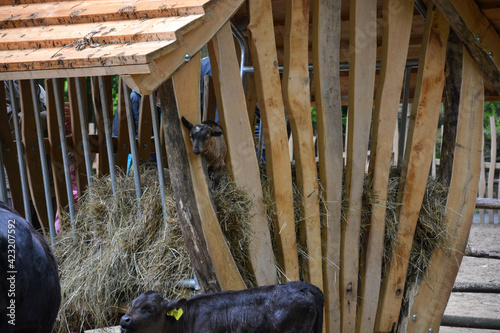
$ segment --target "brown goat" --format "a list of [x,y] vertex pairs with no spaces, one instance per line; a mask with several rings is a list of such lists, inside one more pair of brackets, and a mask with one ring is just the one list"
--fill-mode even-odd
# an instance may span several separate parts
[[193,146],[193,151],[196,155],[200,154],[204,156],[207,164],[209,175],[213,177],[213,180],[216,186],[219,182],[225,169],[225,158],[227,151],[227,147],[221,126],[213,121],[208,120],[196,125],[189,122],[186,118],[182,117],[182,123],[190,132],[190,136]]

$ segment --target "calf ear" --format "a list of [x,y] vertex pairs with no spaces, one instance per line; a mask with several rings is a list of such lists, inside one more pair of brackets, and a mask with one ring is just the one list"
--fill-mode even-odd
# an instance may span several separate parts
[[214,136],[215,137],[223,135],[223,132],[218,130],[212,130],[211,132],[211,136]]
[[181,119],[183,124],[190,132],[193,126],[193,124],[188,121],[183,115]]
[[164,310],[167,312],[172,310],[175,309],[179,309],[186,305],[187,300],[184,298],[180,299],[171,301],[165,300],[164,306]]

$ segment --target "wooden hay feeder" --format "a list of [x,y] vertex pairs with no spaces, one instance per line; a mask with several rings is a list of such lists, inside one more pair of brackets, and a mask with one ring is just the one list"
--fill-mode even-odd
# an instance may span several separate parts
[[[4,90],[0,88],[0,119],[1,159],[8,176],[13,207],[29,218],[31,199],[41,224],[53,236],[54,210],[49,197],[53,186],[58,208],[74,211],[68,154],[73,151],[77,190],[80,195],[86,188],[91,175],[91,154],[98,153],[97,174],[114,176],[115,165],[124,169],[130,152],[135,166],[154,152],[167,159],[181,226],[200,283],[205,292],[246,288],[217,224],[201,159],[192,153],[190,140],[179,120],[182,115],[194,123],[200,122],[200,49],[208,43],[218,112],[228,145],[227,165],[232,178],[255,195],[252,224],[256,236],[251,245],[251,265],[259,286],[278,282],[270,238],[276,238],[279,263],[290,281],[299,278],[294,222],[290,158],[284,109],[291,127],[298,185],[303,196],[303,219],[300,225],[300,237],[308,256],[306,279],[322,288],[326,296],[325,332],[428,331],[430,327],[437,332],[466,244],[475,202],[481,156],[483,95],[496,99],[500,90],[499,68],[500,46],[499,27],[488,20],[500,11],[484,1],[449,0],[415,1],[426,18],[425,22],[414,9],[414,0],[354,0],[274,1],[264,0],[103,1],[99,0],[49,2],[42,0],[2,0],[0,8],[1,80],[19,80],[22,125],[11,134]],[[408,257],[429,171],[445,79],[446,49],[450,27],[459,37],[457,57],[451,71],[462,78],[455,82],[458,120],[447,207],[452,244],[433,253],[431,265],[408,311],[400,315]],[[405,71],[413,93],[413,104],[401,177],[398,243],[386,272],[381,272],[386,198],[393,139]],[[279,215],[275,235],[269,235],[252,130],[256,103],[260,110],[265,147],[266,167]],[[368,237],[360,256],[361,197],[369,142],[371,151],[368,169],[374,189],[383,203],[373,206]],[[341,104],[349,105],[346,145],[345,186],[349,206],[345,227],[341,227],[340,213],[343,170],[343,142]],[[43,139],[37,105],[33,103],[32,84],[34,79],[45,79],[48,137]],[[248,59],[241,64],[246,75],[244,91],[230,21],[232,17],[235,27],[247,34],[253,70]],[[111,137],[112,96],[111,75],[120,75],[118,104],[119,136]],[[135,139],[128,96],[130,88],[142,94],[138,135]],[[95,113],[96,134],[88,134],[86,82],[90,82],[91,102]],[[64,134],[64,93],[61,78],[67,78],[71,135]],[[157,132],[153,94],[158,89],[162,104],[162,132]],[[310,109],[312,100],[317,109],[318,157],[315,153]],[[327,204],[320,208],[316,158]],[[0,199],[7,200],[4,178],[0,178]],[[312,65],[314,95],[311,99],[308,65]],[[321,227],[320,210],[328,213],[326,223]],[[410,71],[407,63],[418,62],[418,71]],[[50,155],[50,165],[39,156]],[[138,198],[141,194],[139,182],[135,183]],[[415,313],[419,320],[406,320]],[[282,80],[278,69],[283,66]]]

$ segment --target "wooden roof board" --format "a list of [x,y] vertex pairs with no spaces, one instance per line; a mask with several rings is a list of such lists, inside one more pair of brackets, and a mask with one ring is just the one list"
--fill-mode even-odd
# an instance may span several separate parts
[[[33,3],[33,0],[23,0],[14,5],[6,4],[10,1],[1,1],[0,12],[0,58],[4,61],[0,68],[0,79],[12,78],[13,71],[18,74],[27,71],[40,71],[49,77],[59,77],[62,70],[71,77],[87,73],[81,69],[92,68],[92,72],[112,74],[147,74],[156,68],[155,58],[166,55],[178,46],[178,42],[188,32],[199,27],[213,19],[210,9],[224,0],[110,0],[106,1],[98,0],[43,2]],[[41,73],[28,73],[15,78],[40,77]],[[126,72],[120,65],[128,68]],[[50,70],[57,71],[51,75]],[[106,70],[98,69],[107,66]],[[71,70],[77,70],[73,75]]]

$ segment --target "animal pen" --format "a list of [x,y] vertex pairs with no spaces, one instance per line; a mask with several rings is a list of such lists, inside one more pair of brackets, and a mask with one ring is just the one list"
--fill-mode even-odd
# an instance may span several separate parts
[[[196,276],[204,292],[246,288],[217,220],[201,157],[192,153],[189,135],[180,123],[181,115],[193,123],[201,123],[200,78],[200,50],[207,44],[213,76],[213,89],[219,118],[228,146],[226,165],[231,179],[254,196],[250,222],[254,236],[249,246],[249,266],[258,286],[279,282],[274,257],[287,280],[304,279],[320,287],[326,295],[324,332],[437,331],[466,246],[477,194],[483,132],[483,100],[499,98],[500,23],[497,1],[439,0],[429,1],[397,0],[287,0],[187,0],[175,1],[85,0],[81,1],[1,0],[0,80],[18,80],[21,113],[13,112],[9,123],[4,89],[0,89],[0,166],[6,170],[13,207],[30,220],[30,201],[48,238],[57,239],[54,227],[55,211],[67,211],[71,222],[65,232],[74,232],[75,214],[71,174],[73,168],[78,196],[82,197],[93,178],[91,155],[98,153],[95,174],[115,180],[117,167],[125,171],[129,154],[135,167],[156,153],[160,187],[167,162],[182,233]],[[451,236],[447,244],[434,250],[424,277],[411,286],[405,285],[410,253],[429,174],[445,83],[457,115],[451,150],[449,188],[446,200],[446,229]],[[401,160],[396,215],[395,245],[383,266],[386,209],[394,132],[400,102],[413,103],[404,154]],[[266,172],[277,217],[270,234],[254,134],[256,104],[260,111]],[[292,171],[288,147],[287,120],[293,137],[294,179],[301,195],[297,237],[295,225]],[[118,137],[111,134],[112,76],[119,75],[118,104]],[[368,150],[370,150],[367,180],[377,199],[368,207],[368,223],[362,227],[364,185]],[[37,82],[44,82],[47,98],[46,139],[35,90]],[[135,138],[129,89],[142,93],[138,134]],[[348,105],[345,165],[343,159],[342,105]],[[454,58],[447,61],[448,38],[452,30],[456,36]],[[317,110],[317,155],[314,148],[311,105]],[[133,172],[136,198],[142,197],[140,172]],[[94,109],[96,134],[89,134],[89,104]],[[8,201],[4,172],[0,172],[1,201]],[[65,133],[65,98],[68,103],[71,130]],[[156,91],[161,101],[161,119],[156,115]],[[446,63],[454,79],[445,78]],[[305,255],[299,260],[297,242]],[[63,78],[67,80],[67,93],[64,89]],[[15,86],[9,81],[11,94]]]

